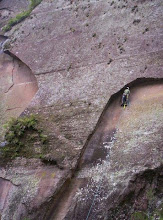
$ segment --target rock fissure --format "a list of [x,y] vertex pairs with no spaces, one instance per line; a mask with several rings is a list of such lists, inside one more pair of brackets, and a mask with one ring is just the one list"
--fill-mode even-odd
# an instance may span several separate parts
[[9,182],[13,185],[17,187],[22,185],[21,184],[17,184],[13,183],[13,181],[9,179],[2,177],[0,177],[0,183],[2,179],[2,181],[5,181]]
[[8,8],[0,8],[0,10],[6,10],[14,12],[13,11],[13,10]]
[[[95,65],[103,64],[107,64],[109,65],[108,62],[110,58],[109,56],[108,60],[99,62],[97,63],[90,63],[92,64],[85,65],[74,67],[68,68],[70,67],[64,68],[51,70],[46,72],[47,71],[43,72],[39,72],[35,74],[37,75],[40,75],[53,73],[57,72],[68,71],[76,69],[80,69],[88,67]],[[126,56],[127,55],[122,55],[119,57],[118,58],[112,57],[113,58],[112,62],[113,62],[125,59],[128,60],[126,59],[131,59],[132,57],[141,56],[139,55],[143,56],[143,55],[155,53],[162,52],[163,50],[158,50],[156,51],[152,51],[139,54],[135,54],[131,56],[130,55]],[[138,65],[133,65],[135,66],[126,66],[126,68],[129,68],[137,66]],[[145,72],[144,70],[143,73]]]
[[5,110],[8,111],[18,109],[23,108],[21,107],[17,107],[13,108],[9,108]]
[[14,72],[15,66],[14,57],[13,59],[13,63],[12,74],[11,79],[12,83],[11,86],[7,89],[8,90],[4,92],[7,93],[11,90],[14,85]]

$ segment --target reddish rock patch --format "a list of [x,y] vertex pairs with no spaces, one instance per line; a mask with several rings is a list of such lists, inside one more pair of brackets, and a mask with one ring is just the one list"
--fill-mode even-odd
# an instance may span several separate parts
[[38,89],[37,82],[35,77],[31,70],[24,63],[14,56],[10,54],[1,53],[0,56],[0,79],[1,77],[0,84],[0,115],[2,116],[0,120],[0,124],[4,123],[5,121],[11,117],[16,117],[20,115],[28,105]]

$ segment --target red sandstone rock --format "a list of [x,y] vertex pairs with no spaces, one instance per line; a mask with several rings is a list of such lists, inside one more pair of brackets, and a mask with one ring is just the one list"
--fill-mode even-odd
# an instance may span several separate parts
[[[32,112],[37,113],[44,119],[43,124],[49,135],[52,158],[59,157],[58,161],[62,164],[58,153],[65,156],[63,163],[67,170],[62,172],[57,166],[51,167],[57,170],[55,178],[46,179],[38,172],[26,175],[31,169],[28,163],[24,164],[22,158],[18,163],[20,176],[16,177],[13,171],[16,165],[12,165],[12,175],[6,167],[6,179],[13,179],[17,182],[22,182],[22,188],[18,188],[16,194],[19,198],[18,207],[14,206],[14,191],[10,191],[13,198],[10,204],[15,208],[8,214],[12,216],[14,212],[18,220],[29,215],[31,219],[45,219],[56,215],[71,217],[75,215],[74,206],[79,217],[84,218],[91,202],[86,203],[87,207],[82,204],[70,201],[76,194],[70,192],[70,200],[66,194],[66,208],[62,208],[62,191],[66,188],[67,180],[72,174],[70,170],[76,166],[81,149],[96,126],[97,122],[111,95],[119,91],[122,87],[138,78],[162,78],[162,37],[161,32],[162,16],[161,0],[154,1],[119,1],[115,0],[113,4],[107,1],[95,1],[91,2],[83,1],[72,2],[59,0],[54,2],[44,1],[33,11],[30,17],[16,26],[7,34],[11,39],[11,52],[21,59],[30,68],[37,78],[39,86],[39,90],[26,110],[24,114]],[[144,108],[139,107],[139,95],[134,97],[138,100],[132,113],[124,112],[125,121],[118,121],[119,113],[124,110],[115,108],[118,104],[118,99],[115,106],[109,106],[108,118],[114,116],[109,125],[105,127],[101,126],[97,140],[89,141],[82,161],[95,162],[95,175],[101,170],[96,168],[96,163],[99,158],[105,159],[107,151],[97,144],[105,139],[104,134],[112,134],[118,122],[118,129],[124,129],[126,124],[133,125],[131,130],[137,132],[133,139],[129,134],[126,138],[125,134],[118,133],[118,140],[115,144],[111,156],[111,168],[102,169],[102,173],[110,173],[110,177],[113,182],[104,184],[104,195],[107,199],[106,206],[102,204],[97,207],[100,211],[96,213],[95,217],[100,219],[103,214],[112,216],[112,212],[107,214],[107,210],[118,206],[118,201],[124,201],[130,192],[139,192],[137,182],[128,188],[130,180],[135,173],[143,172],[147,169],[155,170],[155,176],[151,181],[158,180],[157,173],[161,174],[157,169],[160,165],[159,160],[161,153],[161,125],[157,126],[161,120],[156,117],[160,114],[159,108],[162,97],[161,91],[151,98],[150,88],[146,88],[143,92],[148,91],[145,97],[141,96],[142,106],[152,100],[152,111],[148,105]],[[3,79],[3,88],[8,89],[12,86],[11,74],[12,64],[8,64],[8,77]],[[16,82],[24,81],[33,82],[34,78],[30,81],[31,73],[27,78],[18,74]],[[13,99],[18,101],[23,99],[12,94],[7,98],[14,107]],[[145,121],[135,129],[140,115],[144,112]],[[128,217],[127,209],[119,214],[123,220]],[[25,91],[30,91],[30,100],[34,94],[35,82],[31,94],[31,86]],[[145,140],[141,140],[139,132],[141,127]],[[45,171],[50,175],[51,169],[46,166]],[[155,131],[152,140],[149,138],[153,129]],[[3,219],[7,218],[8,213],[3,212]],[[13,91],[20,93],[17,85]],[[40,170],[44,170],[43,165],[39,164]],[[21,92],[28,85],[23,85]],[[105,193],[110,191],[110,197]],[[150,113],[153,114],[148,122]],[[22,197],[22,190],[26,193]],[[27,195],[30,187],[30,196]],[[116,97],[120,100],[120,94]],[[93,195],[88,193],[89,198]],[[146,186],[148,181],[144,180]],[[23,107],[27,106],[26,101]],[[8,202],[9,197],[5,197]],[[88,168],[87,173],[91,172]],[[121,141],[123,137],[125,141]],[[50,209],[49,213],[45,213]],[[4,102],[2,108],[4,109]]]

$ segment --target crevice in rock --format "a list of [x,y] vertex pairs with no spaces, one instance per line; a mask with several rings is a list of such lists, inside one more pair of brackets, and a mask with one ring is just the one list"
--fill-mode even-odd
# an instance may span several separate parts
[[[85,65],[77,66],[75,67],[71,66],[71,68],[67,67],[68,68],[63,68],[55,69],[45,72],[47,71],[43,72],[39,72],[35,74],[37,75],[41,75],[53,73],[57,72],[68,71],[77,69],[89,67],[93,65],[107,64],[108,66],[108,60],[104,61],[98,62],[97,63],[93,63]],[[158,50],[156,51],[152,51],[139,54],[133,54],[132,57],[136,57],[139,56],[137,57],[144,56],[146,54],[150,54],[155,53],[162,52],[162,50]],[[120,57],[116,58],[113,57],[112,60],[112,62],[120,60],[127,59],[131,58],[131,55],[121,55]],[[130,67],[132,66],[128,67],[126,68],[132,68]],[[146,69],[145,69],[143,73],[144,73]]]
[[11,183],[13,185],[17,187],[21,185],[22,184],[17,184],[13,183],[10,179],[5,179],[7,178],[0,177],[0,182],[2,180],[3,181],[7,181]]
[[18,109],[23,107],[13,107],[15,108],[9,108],[5,110],[8,111]]
[[0,8],[0,10],[5,10],[12,11],[12,12],[14,11],[8,8]]

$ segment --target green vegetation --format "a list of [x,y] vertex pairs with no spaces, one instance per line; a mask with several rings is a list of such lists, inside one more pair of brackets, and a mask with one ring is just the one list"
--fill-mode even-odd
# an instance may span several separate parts
[[3,49],[5,50],[9,50],[11,46],[10,41],[8,41],[4,44]]
[[30,9],[33,10],[36,6],[40,4],[42,0],[30,0]]
[[153,189],[149,189],[146,194],[149,201],[154,200],[154,194]]
[[40,4],[42,0],[30,0],[30,2],[28,10],[22,12],[18,14],[13,18],[10,19],[8,23],[8,24],[3,27],[3,31],[6,32],[10,30],[11,30],[11,28],[15,25],[19,23],[29,16],[32,11],[36,6]]
[[163,220],[163,205],[161,204],[162,205],[158,208],[156,208],[150,216],[147,216],[147,214],[143,212],[139,211],[134,212],[131,217],[131,220],[153,220],[157,219],[159,220]]
[[134,220],[148,220],[148,217],[145,213],[137,211],[138,212],[134,212],[132,215],[131,219]]
[[5,125],[4,126],[6,130],[5,136],[5,140],[6,140],[8,144],[2,149],[2,155],[4,158],[13,159],[18,156],[29,157],[39,157],[40,154],[44,153],[44,149],[43,145],[47,142],[47,135],[44,135],[42,129],[39,128],[38,122],[38,118],[34,115],[24,117],[20,118],[17,119],[13,118]]

